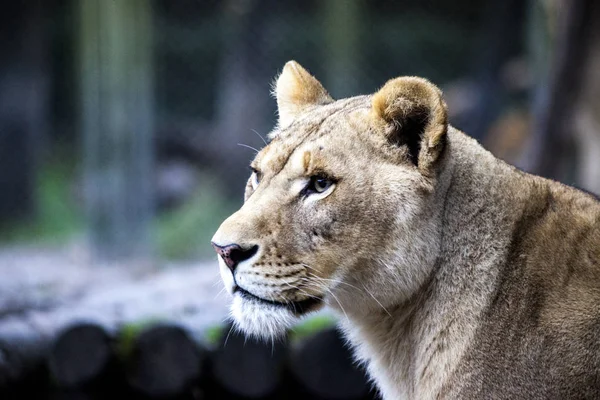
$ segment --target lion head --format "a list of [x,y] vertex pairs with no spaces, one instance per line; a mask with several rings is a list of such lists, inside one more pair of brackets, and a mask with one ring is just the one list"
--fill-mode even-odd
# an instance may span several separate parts
[[414,77],[403,77],[390,80],[376,94],[334,100],[317,80],[296,62],[290,61],[285,66],[275,85],[279,123],[269,135],[270,141],[250,164],[253,172],[247,183],[244,206],[224,221],[211,241],[218,254],[221,275],[227,289],[233,295],[232,314],[239,327],[249,334],[266,337],[281,334],[299,317],[326,304],[346,315],[383,312],[407,298],[426,280],[437,256],[436,222],[439,212],[434,205],[439,168],[446,144],[447,112],[439,90],[426,80]]

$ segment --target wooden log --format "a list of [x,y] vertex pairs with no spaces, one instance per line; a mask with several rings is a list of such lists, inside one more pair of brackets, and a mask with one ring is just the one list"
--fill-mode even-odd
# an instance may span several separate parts
[[[6,313],[0,320],[0,387],[21,381],[41,367],[53,367],[57,383],[78,386],[81,381],[72,377],[66,378],[56,360],[51,362],[46,357],[59,357],[52,354],[52,346],[64,358],[61,336],[76,336],[82,333],[69,332],[68,327],[79,325],[83,322],[102,327],[109,335],[136,321],[168,321],[186,328],[186,334],[196,342],[203,336],[204,329],[221,322],[227,314],[227,303],[225,298],[217,298],[219,288],[216,267],[212,265],[198,268],[187,266],[162,271],[135,278],[129,273],[104,275],[109,269],[72,269],[77,273],[87,276],[85,280],[77,280],[70,285],[52,285],[53,281],[35,282],[34,286],[23,289],[16,284],[3,293],[31,291],[33,298],[18,299],[17,303],[6,298]],[[49,308],[38,307],[46,297],[40,294],[44,287],[56,289],[55,296]],[[0,273],[5,269],[0,263]],[[30,270],[34,276],[36,270]],[[0,282],[1,289],[5,282]]]
[[112,357],[112,341],[107,331],[100,325],[86,322],[72,325],[63,330],[52,343],[48,356],[48,368],[55,383],[62,387],[80,387],[96,380],[105,372]]
[[160,323],[139,329],[129,327],[121,333],[119,346],[127,381],[135,390],[147,396],[154,397],[165,397],[178,395],[190,387],[193,382],[200,377],[205,359],[205,353],[183,328],[175,325],[169,325]]
[[42,361],[46,351],[48,343],[47,337],[41,333],[25,321],[14,318],[8,318],[0,323],[0,388],[6,388],[18,381],[25,376],[30,375],[37,371],[42,365]]
[[36,399],[48,399],[53,398],[48,396],[51,387],[48,374],[46,368],[39,368],[27,377],[27,379],[7,386],[0,386],[0,399],[5,400]]
[[287,355],[287,340],[267,342],[249,338],[229,325],[223,330],[224,334],[221,339],[218,347],[212,354],[211,377],[221,391],[213,392],[211,397],[218,398],[245,399],[281,398],[278,393],[282,386],[285,359]]
[[289,367],[294,377],[302,384],[306,391],[305,398],[334,400],[335,399],[362,399],[371,398],[370,387],[366,375],[356,364],[349,349],[345,344],[340,332],[334,328],[321,331],[303,340],[291,351]]

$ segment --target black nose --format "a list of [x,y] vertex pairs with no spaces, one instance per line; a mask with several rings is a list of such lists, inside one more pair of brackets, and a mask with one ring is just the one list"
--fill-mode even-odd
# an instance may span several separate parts
[[218,245],[213,242],[211,244],[215,250],[222,258],[229,269],[233,272],[238,264],[238,263],[246,260],[252,257],[256,253],[258,249],[257,245],[243,247],[237,244],[231,244],[223,246]]

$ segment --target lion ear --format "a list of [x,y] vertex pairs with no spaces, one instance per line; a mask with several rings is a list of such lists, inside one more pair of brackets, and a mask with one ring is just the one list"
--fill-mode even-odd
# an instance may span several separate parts
[[287,127],[302,111],[311,106],[326,104],[334,101],[319,81],[315,78],[299,64],[294,61],[290,61],[285,64],[282,72],[277,79],[273,91],[277,101],[279,120],[279,127]]
[[384,131],[391,144],[407,148],[409,160],[425,172],[437,160],[444,147],[448,127],[447,116],[447,108],[442,96],[440,89],[425,79],[414,77],[400,77],[387,82],[372,98],[372,112],[375,119],[384,127]]

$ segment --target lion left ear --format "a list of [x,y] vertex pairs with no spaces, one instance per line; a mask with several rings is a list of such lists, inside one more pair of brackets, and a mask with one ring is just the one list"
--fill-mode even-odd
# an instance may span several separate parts
[[324,88],[321,83],[299,64],[294,61],[290,61],[285,64],[282,72],[276,81],[274,91],[277,100],[279,120],[279,126],[283,128],[291,124],[296,117],[305,109],[315,105],[321,105],[333,102],[332,98]]
[[414,77],[400,77],[387,82],[372,98],[372,112],[375,118],[384,128],[384,132],[391,143],[400,147],[406,147],[410,161],[423,171],[427,171],[439,157],[444,147],[448,127],[447,116],[447,106],[443,100],[441,90],[425,79]]

